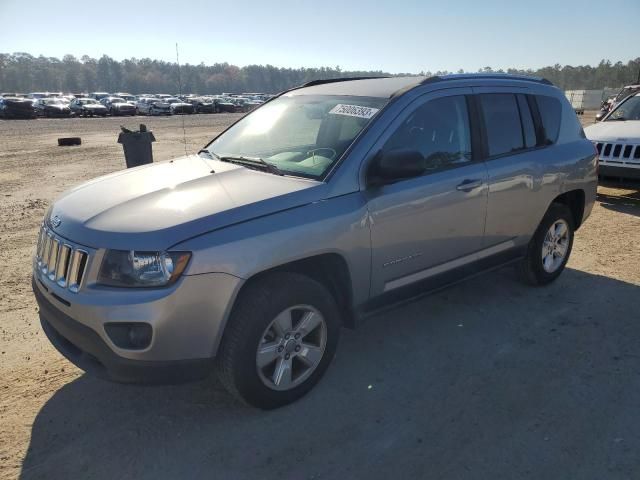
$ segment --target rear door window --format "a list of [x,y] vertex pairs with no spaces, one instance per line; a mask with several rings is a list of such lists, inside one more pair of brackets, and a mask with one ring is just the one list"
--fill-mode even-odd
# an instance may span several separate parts
[[487,139],[488,155],[491,157],[515,152],[524,148],[524,137],[521,125],[520,116],[516,95],[505,93],[499,93],[497,94],[483,94],[479,95],[479,99],[485,126]]
[[549,145],[556,142],[559,134],[561,114],[561,105],[557,98],[541,95],[535,95],[536,101],[540,115],[544,133],[543,143]]

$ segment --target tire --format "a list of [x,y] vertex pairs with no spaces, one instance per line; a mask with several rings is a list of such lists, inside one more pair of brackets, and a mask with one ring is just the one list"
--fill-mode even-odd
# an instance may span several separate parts
[[[552,203],[537,229],[528,246],[526,255],[519,265],[519,273],[522,280],[529,285],[538,286],[546,285],[557,279],[564,269],[571,253],[575,229],[575,224],[571,210],[565,204]],[[555,241],[556,251],[564,252],[561,258],[556,258],[555,253],[551,254],[553,262],[545,266],[543,251],[548,234],[553,225],[555,232],[561,232],[563,224],[566,229],[566,240]],[[551,245],[555,245],[552,240]],[[550,255],[546,255],[547,260]]]
[[79,137],[66,137],[62,138],[58,138],[58,145],[61,146],[72,146],[81,145],[81,138]]
[[[295,273],[279,272],[267,275],[248,284],[242,291],[236,302],[225,331],[216,361],[216,370],[224,386],[238,399],[261,409],[272,409],[291,403],[300,398],[313,388],[323,375],[335,354],[340,333],[341,321],[339,310],[333,297],[325,287],[309,277]],[[270,345],[279,345],[272,350],[273,361],[265,361],[261,370],[258,366],[258,348],[261,344],[265,349]],[[276,318],[289,318],[292,327],[291,336],[275,333]],[[320,324],[308,333],[295,334],[297,328],[303,323],[301,319],[308,315]],[[290,376],[282,375],[282,386],[275,385],[279,365],[290,365],[290,369],[281,370],[291,372]],[[315,365],[312,369],[304,358],[311,358],[311,352],[317,352]]]

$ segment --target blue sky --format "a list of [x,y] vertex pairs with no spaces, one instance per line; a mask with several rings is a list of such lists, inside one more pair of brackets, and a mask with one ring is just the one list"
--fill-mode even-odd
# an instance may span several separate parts
[[225,61],[241,66],[249,64],[269,64],[287,67],[339,65],[343,69],[378,69],[394,73],[462,69],[474,71],[485,66],[499,67],[536,68],[557,63],[574,65],[595,64],[602,58],[624,62],[640,56],[640,0],[612,0],[589,3],[583,0],[487,1],[352,0],[290,1],[269,2],[264,0],[209,1],[195,0],[142,2],[115,0],[52,1],[0,0],[0,52],[25,52],[60,57],[67,53],[97,57],[106,54],[117,59],[147,57],[175,61],[175,42],[179,43],[181,62],[210,64]]

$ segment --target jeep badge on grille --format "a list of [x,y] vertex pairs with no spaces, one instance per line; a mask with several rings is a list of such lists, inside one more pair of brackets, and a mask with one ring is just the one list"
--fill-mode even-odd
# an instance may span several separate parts
[[61,223],[61,221],[60,217],[56,215],[52,217],[51,222],[52,227],[55,228],[59,227]]

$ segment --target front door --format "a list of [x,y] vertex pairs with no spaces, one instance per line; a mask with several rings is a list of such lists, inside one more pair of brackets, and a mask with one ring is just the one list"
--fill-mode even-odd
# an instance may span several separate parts
[[424,171],[421,175],[386,185],[368,187],[365,192],[370,216],[372,255],[372,274],[371,295],[374,296],[445,272],[475,260],[474,253],[482,249],[487,202],[487,171],[484,163],[478,160],[472,149],[472,130],[470,126],[467,89],[451,89],[426,95],[413,103],[395,120],[381,140],[382,152],[400,149],[420,152],[424,158]]

